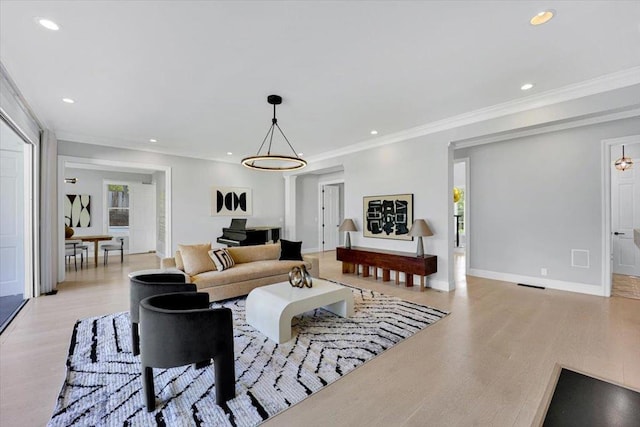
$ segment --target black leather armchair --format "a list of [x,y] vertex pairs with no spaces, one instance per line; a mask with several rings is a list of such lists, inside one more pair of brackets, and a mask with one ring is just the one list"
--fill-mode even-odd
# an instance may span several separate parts
[[195,363],[197,368],[209,365],[213,358],[215,373],[216,403],[220,406],[235,396],[235,373],[232,311],[227,308],[209,308],[209,294],[185,292],[153,296],[145,299],[140,304],[140,320],[141,338],[140,342],[143,386],[148,412],[155,410],[155,398],[153,368],[170,368]]
[[164,294],[174,292],[196,292],[197,288],[194,284],[185,284],[186,278],[183,274],[169,273],[161,274],[147,274],[135,276],[130,279],[130,308],[132,347],[134,356],[140,354],[138,325],[139,321],[139,302],[148,297],[160,294]]

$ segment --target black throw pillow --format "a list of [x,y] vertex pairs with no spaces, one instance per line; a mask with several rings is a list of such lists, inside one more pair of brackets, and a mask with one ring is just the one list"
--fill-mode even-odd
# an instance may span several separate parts
[[301,248],[302,242],[295,242],[281,239],[281,251],[280,260],[303,260],[301,253]]

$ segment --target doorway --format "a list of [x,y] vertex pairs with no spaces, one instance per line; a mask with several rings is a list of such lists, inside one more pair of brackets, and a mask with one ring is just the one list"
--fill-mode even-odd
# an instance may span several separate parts
[[335,250],[340,244],[344,233],[339,231],[338,229],[344,216],[344,182],[340,181],[336,182],[319,182],[320,205],[320,213],[319,240],[321,247],[321,251],[328,251]]
[[[64,217],[63,198],[68,190],[64,181],[69,170],[74,170],[75,174],[84,173],[77,182],[75,193],[85,193],[80,185],[90,185],[88,191],[95,187],[95,208],[91,212],[91,226],[98,228],[94,230],[88,228],[82,229],[82,234],[102,234],[108,231],[103,187],[105,179],[110,181],[117,182],[119,178],[136,176],[135,183],[148,193],[154,192],[152,206],[141,206],[141,211],[154,211],[154,218],[148,220],[148,224],[142,226],[144,238],[142,240],[143,252],[156,251],[156,256],[162,258],[171,253],[171,236],[172,232],[171,221],[172,180],[171,167],[167,166],[111,160],[83,158],[68,156],[58,156],[58,217],[61,224]],[[59,257],[58,282],[63,282],[65,278],[64,258]],[[58,236],[59,252],[64,246],[64,236]],[[149,239],[153,241],[152,245],[147,244]],[[132,249],[126,245],[127,253]],[[93,177],[88,176],[89,172],[93,173]],[[147,194],[147,202],[151,195]],[[142,216],[147,215],[143,212]]]
[[453,227],[454,233],[453,238],[454,254],[459,255],[456,269],[460,269],[460,265],[464,265],[464,271],[467,275],[469,270],[470,248],[469,244],[470,236],[469,230],[470,184],[469,168],[470,162],[470,158],[461,158],[454,161],[452,198],[453,206]]
[[617,169],[614,165],[615,160],[621,158],[624,146],[625,156],[637,162],[640,157],[640,142],[629,143],[610,146],[610,161],[611,195],[611,260],[612,282],[611,295],[640,299],[640,239],[634,239],[634,229],[640,230],[640,173],[636,167],[624,170]]
[[0,333],[33,293],[33,257],[31,256],[33,245],[32,221],[33,213],[31,177],[32,177],[33,151],[32,146],[21,138],[4,120],[0,120]]

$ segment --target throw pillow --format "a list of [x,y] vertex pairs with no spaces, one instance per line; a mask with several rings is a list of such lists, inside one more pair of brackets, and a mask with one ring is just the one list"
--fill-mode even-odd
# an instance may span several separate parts
[[176,268],[177,268],[182,271],[184,271],[184,265],[180,251],[176,251],[175,254],[175,260]]
[[295,242],[281,239],[281,251],[280,260],[298,260],[302,261],[303,259],[301,253],[301,248],[302,242]]
[[216,269],[215,265],[209,256],[208,251],[211,250],[211,243],[206,244],[186,245],[177,245],[183,261],[185,274],[186,273],[191,276],[208,271],[212,271]]
[[235,264],[234,260],[226,249],[217,249],[208,251],[209,256],[213,261],[218,271],[222,271],[227,269],[233,267]]

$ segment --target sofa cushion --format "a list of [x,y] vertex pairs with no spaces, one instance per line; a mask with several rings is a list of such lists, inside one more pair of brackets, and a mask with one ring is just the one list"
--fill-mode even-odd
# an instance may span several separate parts
[[218,271],[222,271],[232,267],[235,265],[234,261],[226,249],[216,249],[208,251],[209,256],[213,261]]
[[191,276],[193,276],[203,272],[215,270],[216,268],[212,260],[209,256],[208,251],[211,250],[211,246],[209,242],[208,244],[184,245],[177,245],[181,254],[184,265],[184,271]]
[[280,243],[271,244],[237,247],[232,247],[227,249],[229,253],[234,260],[236,264],[248,263],[249,262],[267,260],[278,260],[280,253]]
[[302,261],[303,259],[301,253],[301,248],[302,242],[296,242],[285,240],[281,240],[281,247],[280,260],[298,260]]
[[192,277],[192,283],[195,283],[198,289],[224,285],[232,283],[241,282],[273,276],[285,274],[289,272],[293,267],[305,264],[306,268],[311,268],[311,263],[298,261],[261,260],[249,263],[238,263],[233,267],[223,271],[211,271],[202,273]]

